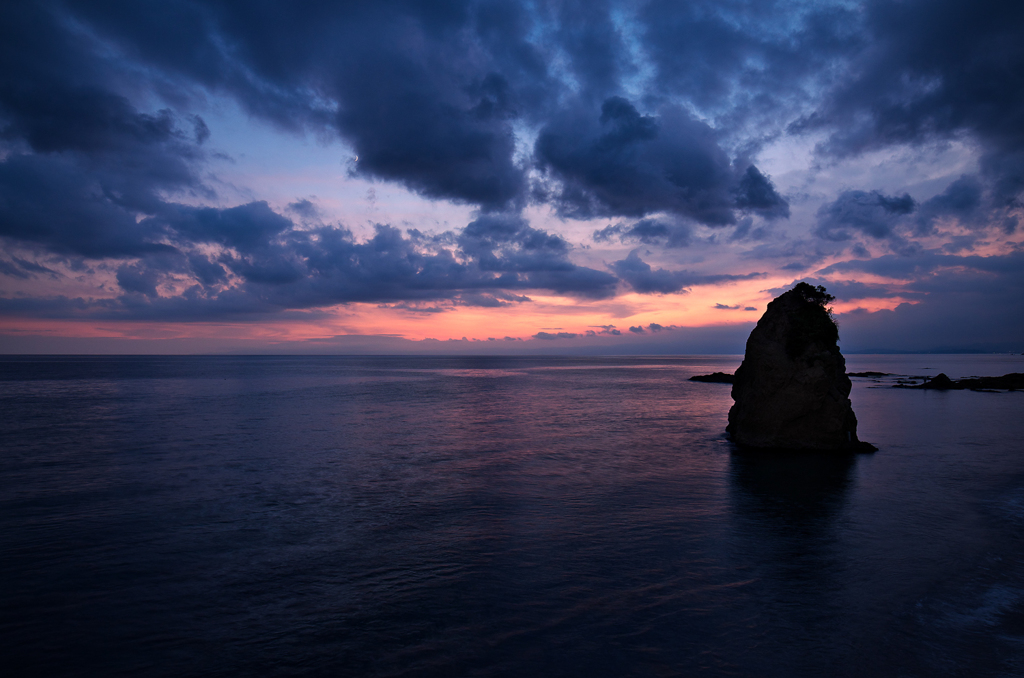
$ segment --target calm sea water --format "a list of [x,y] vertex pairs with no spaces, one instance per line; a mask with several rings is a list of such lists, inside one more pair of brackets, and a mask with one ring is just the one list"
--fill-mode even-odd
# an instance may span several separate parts
[[[691,374],[735,370],[739,356],[638,358],[86,357],[0,359],[0,666],[11,676],[1024,676],[1024,392],[926,392],[889,389],[889,380],[856,379],[852,396],[862,437],[881,448],[874,456],[740,454],[724,437],[730,386],[686,381]],[[849,370],[959,376],[1024,372],[1024,356],[848,356]]]

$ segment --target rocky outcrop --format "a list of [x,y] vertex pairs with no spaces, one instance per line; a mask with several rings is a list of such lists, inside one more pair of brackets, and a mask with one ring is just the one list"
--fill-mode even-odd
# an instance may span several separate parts
[[695,375],[690,377],[689,380],[692,381],[708,383],[722,383],[733,384],[735,379],[734,375],[721,372],[715,372],[708,375]]
[[729,413],[728,432],[736,443],[744,447],[831,451],[874,451],[874,447],[857,438],[857,422],[849,398],[851,382],[845,371],[845,361],[838,347],[838,329],[825,306],[834,299],[822,286],[815,287],[803,282],[772,301],[748,339],[744,359],[736,373],[732,393],[735,403]]
[[898,384],[894,387],[901,388],[938,390],[1008,390],[1012,391],[1024,389],[1024,373],[1012,373],[997,377],[976,377],[953,380],[943,373],[941,373],[919,385]]

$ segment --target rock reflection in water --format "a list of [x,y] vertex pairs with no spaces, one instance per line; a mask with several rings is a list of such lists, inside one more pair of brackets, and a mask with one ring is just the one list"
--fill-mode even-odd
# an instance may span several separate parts
[[[833,644],[850,622],[843,600],[845,565],[839,532],[851,489],[857,457],[851,454],[735,451],[730,456],[729,483],[732,509],[734,561],[747,564],[754,572],[757,605],[748,612],[752,632],[748,649],[753,665],[746,668],[761,675],[844,675],[841,662],[835,662],[843,643]],[[766,656],[771,658],[772,665],[764,665]]]

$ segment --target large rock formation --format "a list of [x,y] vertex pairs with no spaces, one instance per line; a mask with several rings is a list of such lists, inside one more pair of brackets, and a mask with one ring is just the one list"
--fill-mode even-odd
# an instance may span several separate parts
[[876,448],[858,440],[856,419],[849,398],[852,384],[845,371],[845,361],[837,345],[838,329],[825,306],[835,298],[825,292],[825,288],[801,282],[771,302],[748,339],[744,359],[736,373],[732,393],[735,403],[729,413],[728,431],[735,442],[745,447],[837,451],[867,451]]

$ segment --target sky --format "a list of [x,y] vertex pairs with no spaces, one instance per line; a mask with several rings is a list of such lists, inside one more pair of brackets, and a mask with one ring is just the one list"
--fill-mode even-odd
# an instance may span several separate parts
[[0,353],[281,353],[614,354],[741,353],[747,336],[771,299],[801,280],[829,289],[845,352],[1024,352],[1024,2],[925,0],[782,2],[751,0],[523,2],[453,0],[352,2],[38,1],[0,7]]

